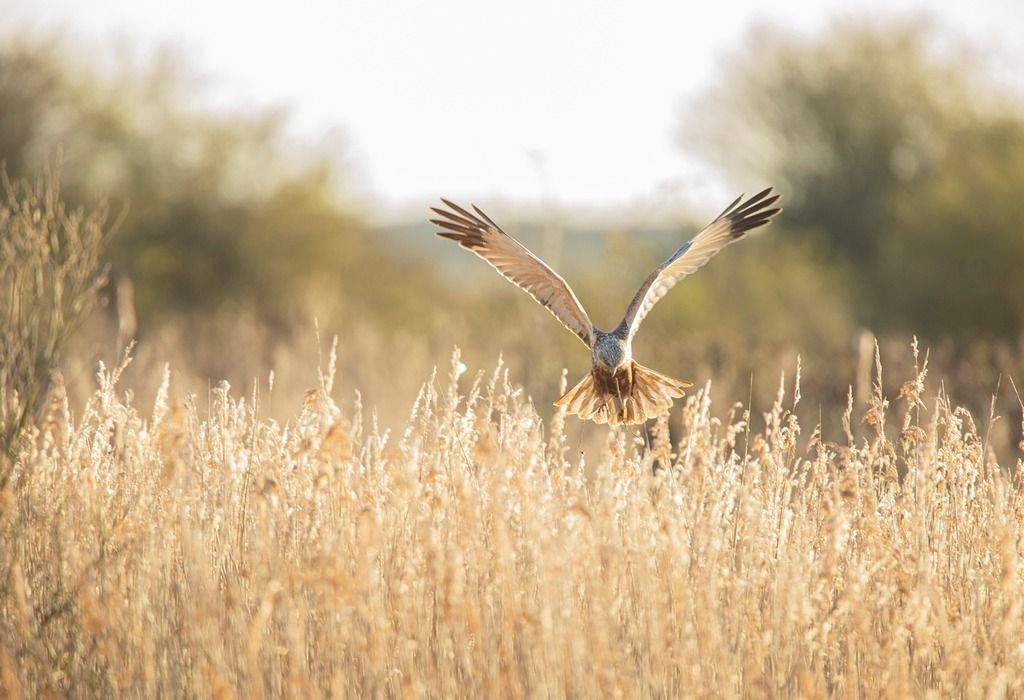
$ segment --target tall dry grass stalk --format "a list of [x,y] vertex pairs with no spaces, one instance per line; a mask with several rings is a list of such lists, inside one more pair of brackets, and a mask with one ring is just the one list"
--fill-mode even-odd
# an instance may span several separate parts
[[76,326],[100,300],[99,292],[105,281],[105,271],[101,260],[111,229],[106,226],[107,208],[101,204],[91,211],[68,208],[60,198],[59,167],[51,168],[35,183],[14,182],[9,179],[0,162],[0,492],[6,487],[13,469],[12,459],[18,449],[17,440],[42,408],[51,371],[56,368],[63,350]]
[[925,389],[926,362],[888,405],[879,365],[866,415],[847,414],[846,423],[866,422],[873,437],[829,445],[799,426],[783,383],[759,431],[742,405],[716,419],[706,388],[687,399],[674,445],[665,420],[655,425],[649,444],[637,433],[588,426],[606,436],[602,448],[578,455],[578,425],[557,414],[545,423],[502,369],[469,380],[456,352],[449,375],[425,383],[402,430],[384,431],[359,403],[334,401],[333,354],[291,421],[262,419],[260,386],[243,397],[221,384],[203,405],[193,397],[174,399],[165,372],[152,408],[141,409],[117,384],[122,367],[99,370],[97,391],[79,413],[56,385],[43,421],[28,434],[16,461],[23,488],[6,494],[0,531],[0,693],[12,697],[359,697],[1002,697],[1024,695],[1024,570],[1022,566],[1020,464],[998,465],[972,416]]

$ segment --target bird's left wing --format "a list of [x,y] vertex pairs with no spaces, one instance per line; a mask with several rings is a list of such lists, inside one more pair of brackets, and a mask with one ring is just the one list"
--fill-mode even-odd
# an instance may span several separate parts
[[766,225],[781,211],[781,207],[771,207],[781,195],[770,196],[773,189],[769,187],[741,203],[742,195],[738,198],[690,241],[678,249],[647,278],[634,296],[619,327],[632,338],[649,311],[680,279],[696,271],[725,246],[741,238],[750,230]]
[[490,264],[507,279],[529,293],[535,300],[548,309],[562,324],[576,335],[590,348],[594,342],[593,325],[566,281],[525,247],[506,233],[477,207],[473,205],[474,214],[445,199],[441,199],[448,209],[430,207],[440,218],[429,220],[441,229],[436,235],[455,241],[462,247],[472,252]]

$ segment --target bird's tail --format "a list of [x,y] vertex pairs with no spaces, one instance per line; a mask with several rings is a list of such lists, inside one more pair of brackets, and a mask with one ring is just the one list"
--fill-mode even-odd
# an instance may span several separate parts
[[609,374],[602,375],[595,369],[555,402],[555,406],[564,406],[568,414],[574,414],[583,420],[593,420],[598,423],[633,425],[669,412],[674,398],[683,397],[685,388],[690,387],[692,383],[668,377],[632,361],[630,367],[619,372],[613,377]]

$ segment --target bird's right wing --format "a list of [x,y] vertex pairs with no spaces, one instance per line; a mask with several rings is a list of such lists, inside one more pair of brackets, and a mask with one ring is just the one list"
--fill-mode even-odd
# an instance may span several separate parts
[[738,198],[690,241],[678,249],[647,278],[632,299],[620,326],[632,338],[651,308],[681,279],[697,270],[726,245],[740,239],[750,230],[766,225],[781,211],[780,207],[771,207],[781,195],[769,196],[773,188],[768,188],[741,203],[742,195]]
[[590,348],[594,340],[593,327],[585,311],[566,281],[521,244],[503,231],[477,207],[473,205],[474,214],[447,200],[441,200],[449,209],[430,208],[442,218],[430,219],[431,223],[439,227],[438,236],[455,241],[462,247],[472,252],[490,264],[507,279],[527,292],[539,303],[545,307],[567,328],[580,338]]

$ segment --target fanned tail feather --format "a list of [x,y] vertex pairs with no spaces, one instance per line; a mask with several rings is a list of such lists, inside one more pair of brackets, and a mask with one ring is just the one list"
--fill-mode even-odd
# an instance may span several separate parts
[[567,413],[576,415],[583,420],[593,420],[598,424],[625,425],[639,424],[669,411],[675,398],[681,398],[692,383],[672,378],[633,362],[629,372],[623,371],[618,380],[604,381],[594,370],[554,403],[565,408]]

